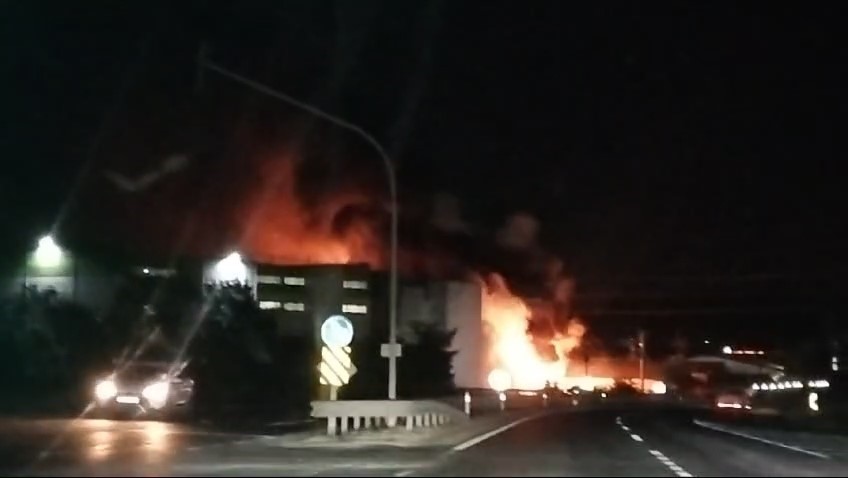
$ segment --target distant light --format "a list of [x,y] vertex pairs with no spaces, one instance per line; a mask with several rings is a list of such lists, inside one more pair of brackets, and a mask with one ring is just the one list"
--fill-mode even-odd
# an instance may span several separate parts
[[839,362],[838,358],[839,357],[833,356],[831,360],[831,367],[832,371],[836,372],[839,371]]
[[606,392],[602,392],[601,394],[601,398],[607,398],[607,394]]
[[512,379],[510,374],[506,370],[500,369],[494,369],[489,373],[488,380],[489,386],[494,390],[500,392],[509,389],[512,385]]
[[148,268],[143,268],[142,272],[146,275],[150,274],[150,269]]
[[722,348],[722,352],[725,354],[731,354],[733,353],[733,349],[728,345],[726,345]]
[[717,405],[718,408],[725,408],[740,409],[744,408],[742,404],[737,402],[718,402]]
[[761,390],[759,384],[755,383],[752,386],[752,390],[757,391]]
[[815,392],[811,392],[808,396],[808,405],[809,409],[815,412],[819,412],[820,408],[818,402],[818,394]]
[[55,267],[60,265],[64,255],[62,250],[55,242],[52,236],[48,235],[39,239],[37,248],[34,257],[36,265],[40,267]]
[[667,393],[667,387],[665,383],[661,381],[654,381],[650,387],[650,392],[654,394],[663,394]]
[[778,389],[778,388],[777,384],[774,383],[770,383],[768,387],[769,389],[773,391]]
[[708,340],[704,340],[704,344],[707,345],[711,344],[710,343],[710,341]]
[[506,396],[504,392],[500,392],[498,396],[501,403],[506,401]]
[[247,268],[242,259],[241,255],[237,252],[233,252],[219,262],[215,266],[215,279],[220,281],[229,282],[233,281],[246,282],[247,280]]

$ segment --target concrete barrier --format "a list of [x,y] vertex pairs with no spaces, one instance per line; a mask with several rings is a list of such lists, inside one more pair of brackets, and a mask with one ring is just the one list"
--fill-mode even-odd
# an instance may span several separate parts
[[402,420],[407,430],[412,430],[417,427],[429,427],[445,425],[449,423],[468,420],[467,416],[460,410],[441,401],[433,400],[339,400],[335,401],[312,401],[312,407],[311,416],[320,419],[327,419],[327,435],[347,434],[351,429],[355,430],[388,427],[392,428],[398,426]]

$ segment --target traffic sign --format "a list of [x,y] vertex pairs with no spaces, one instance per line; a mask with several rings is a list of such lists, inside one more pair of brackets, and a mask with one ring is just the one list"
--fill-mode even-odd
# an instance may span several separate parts
[[346,347],[352,343],[354,331],[353,325],[349,319],[341,315],[333,315],[326,319],[323,323],[320,330],[321,338],[325,345],[333,347]]
[[321,361],[318,367],[320,376],[319,380],[322,385],[328,385],[332,387],[340,387],[347,384],[352,376],[357,372],[357,368],[352,362],[350,356],[351,348],[348,346],[337,347],[324,345],[321,350]]

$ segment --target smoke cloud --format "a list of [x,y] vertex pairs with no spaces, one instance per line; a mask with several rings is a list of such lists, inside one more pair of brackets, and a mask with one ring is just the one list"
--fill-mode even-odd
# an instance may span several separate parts
[[435,228],[440,231],[448,233],[458,233],[467,234],[471,232],[471,228],[462,216],[460,205],[457,198],[447,193],[438,193],[434,196],[432,215],[429,223]]

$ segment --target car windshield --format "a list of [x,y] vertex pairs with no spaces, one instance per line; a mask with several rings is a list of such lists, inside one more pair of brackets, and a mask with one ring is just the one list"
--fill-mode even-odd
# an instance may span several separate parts
[[119,368],[117,374],[121,378],[125,380],[144,380],[154,378],[160,375],[167,373],[169,369],[169,364],[165,363],[135,363],[123,368]]

